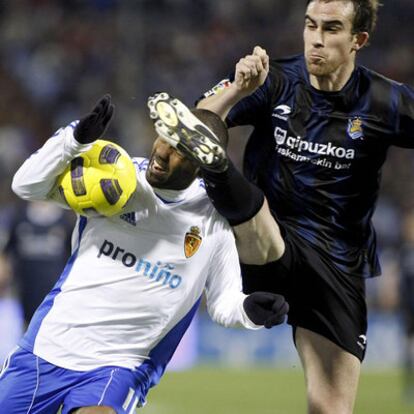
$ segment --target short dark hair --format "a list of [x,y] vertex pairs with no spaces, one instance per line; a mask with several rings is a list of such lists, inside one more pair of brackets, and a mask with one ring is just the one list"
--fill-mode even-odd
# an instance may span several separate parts
[[211,130],[220,140],[220,142],[224,148],[227,148],[229,138],[228,134],[228,130],[225,123],[223,121],[217,114],[209,110],[200,108],[194,108],[190,111]]
[[[346,1],[350,1],[353,3],[355,12],[352,30],[353,34],[362,32],[366,32],[371,33],[375,28],[377,20],[377,16],[378,8],[380,4],[378,0],[344,0]],[[307,0],[307,5],[316,0]],[[321,0],[327,2],[335,0]]]

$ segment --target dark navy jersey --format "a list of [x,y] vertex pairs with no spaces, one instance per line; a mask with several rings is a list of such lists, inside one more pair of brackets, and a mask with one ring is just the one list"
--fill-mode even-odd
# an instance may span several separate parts
[[288,227],[320,251],[323,258],[330,261],[342,271],[350,275],[368,277],[380,274],[376,250],[375,234],[371,221],[377,199],[380,181],[380,172],[390,145],[405,147],[414,147],[414,90],[407,86],[388,79],[364,67],[357,66],[348,82],[340,92],[319,91],[311,86],[303,55],[271,61],[269,75],[264,84],[254,94],[241,100],[229,113],[227,121],[229,126],[254,125],[254,130],[248,142],[245,155],[245,174],[262,188],[277,219],[283,227]]

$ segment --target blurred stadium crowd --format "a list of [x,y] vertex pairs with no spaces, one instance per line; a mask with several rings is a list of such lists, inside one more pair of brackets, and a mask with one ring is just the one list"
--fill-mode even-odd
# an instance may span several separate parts
[[[274,57],[300,53],[302,49],[302,29],[305,1],[248,0],[14,0],[0,2],[0,178],[0,246],[4,250],[9,243],[13,225],[13,217],[20,204],[10,190],[11,177],[22,160],[58,128],[85,113],[102,94],[110,92],[116,105],[116,115],[108,135],[125,147],[133,155],[149,154],[154,134],[146,109],[146,96],[164,89],[190,104],[203,92],[232,70],[236,61],[259,43]],[[414,269],[414,151],[391,149],[383,175],[382,193],[375,218],[382,254],[383,277],[369,284],[369,299],[371,308],[393,312],[399,310],[402,296],[400,292],[401,269]],[[379,23],[369,48],[361,52],[360,62],[396,80],[414,85],[414,47],[413,38],[414,4],[412,0],[384,0],[379,15]],[[3,260],[0,264],[0,296],[7,297],[13,293],[12,271]],[[231,154],[240,165],[243,145],[248,131],[242,129],[232,133]],[[409,252],[403,261],[400,255],[402,250]]]

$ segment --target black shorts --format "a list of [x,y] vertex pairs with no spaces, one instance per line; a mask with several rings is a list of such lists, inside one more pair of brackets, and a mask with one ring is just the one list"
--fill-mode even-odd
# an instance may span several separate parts
[[282,257],[277,261],[261,266],[242,264],[243,287],[244,293],[251,293],[255,291],[268,291],[285,295],[290,307],[288,322],[294,328],[301,327],[322,335],[355,356],[361,361],[364,359],[366,347],[367,319],[367,309],[365,297],[365,279],[358,277],[351,277],[342,273],[331,261],[307,242],[291,232],[283,231],[286,250]]

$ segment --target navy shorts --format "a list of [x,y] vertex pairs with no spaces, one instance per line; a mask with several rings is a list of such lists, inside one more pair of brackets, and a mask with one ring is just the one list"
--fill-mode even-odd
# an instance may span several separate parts
[[290,306],[288,317],[288,323],[294,328],[301,327],[322,335],[362,361],[366,353],[367,309],[365,297],[365,278],[353,277],[340,271],[331,260],[298,236],[283,229],[286,248],[285,252],[279,260],[262,266],[248,265],[242,264],[243,289],[246,294],[256,291],[268,291],[284,295]]
[[108,406],[113,408],[117,414],[133,414],[138,404],[144,403],[148,388],[148,380],[143,373],[125,368],[113,366],[104,367],[85,372],[70,370],[58,367],[23,349],[17,348],[6,360],[0,376],[0,413],[15,414],[48,414],[55,413],[62,407],[62,414],[67,414],[80,407],[89,406]]

